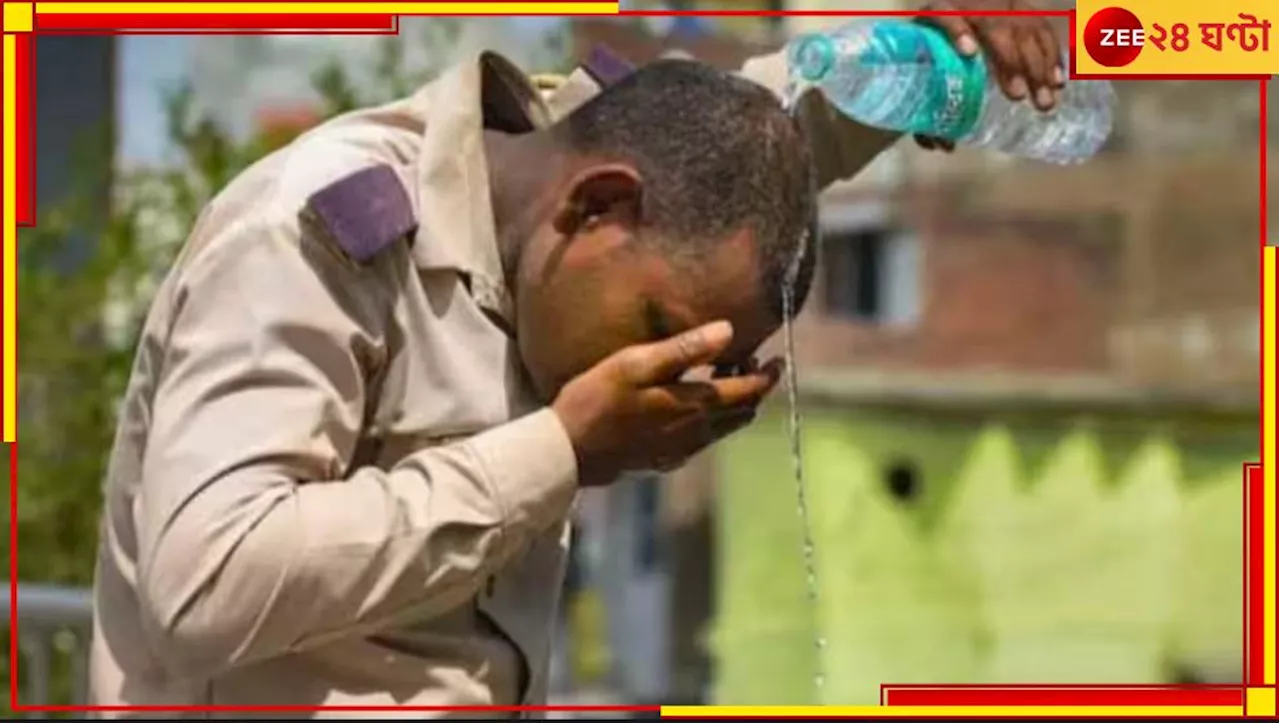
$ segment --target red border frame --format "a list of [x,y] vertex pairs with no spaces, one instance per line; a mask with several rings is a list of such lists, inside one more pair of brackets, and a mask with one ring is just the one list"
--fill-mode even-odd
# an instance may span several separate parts
[[[1264,479],[1260,463],[1244,464],[1245,585],[1243,606],[1245,637],[1243,686],[1157,686],[969,685],[931,686],[882,684],[881,703],[887,706],[914,705],[937,706],[943,716],[947,706],[975,705],[992,706],[1063,705],[1063,716],[1069,716],[1071,706],[1094,705],[1117,706],[1170,705],[1174,706],[1245,705],[1245,687],[1262,685],[1263,645],[1258,635],[1263,628],[1263,519]],[[16,192],[17,224],[30,226],[35,219],[34,106],[35,34],[191,34],[242,33],[265,27],[287,27],[300,34],[362,33],[385,34],[398,32],[398,16],[333,14],[263,15],[136,15],[110,13],[35,17],[33,32],[16,34],[16,164],[19,174]],[[18,645],[16,524],[10,526],[11,677],[10,692],[14,712],[289,712],[322,711],[345,712],[438,711],[481,712],[657,712],[658,706],[377,706],[185,706],[176,708],[153,706],[20,706],[17,687]],[[883,16],[957,15],[1067,17],[1074,40],[1075,11],[943,12],[890,11],[781,11],[718,10],[681,12],[625,11],[620,14],[640,16],[686,15],[701,16]],[[1235,75],[1193,76],[1158,76],[1137,75],[1111,78],[1115,80],[1181,79],[1200,80],[1260,80],[1260,257],[1268,239],[1267,214],[1267,82],[1271,76]],[[10,518],[17,520],[17,443],[9,444]],[[1093,77],[1076,75],[1074,41],[1070,42],[1071,77]]]

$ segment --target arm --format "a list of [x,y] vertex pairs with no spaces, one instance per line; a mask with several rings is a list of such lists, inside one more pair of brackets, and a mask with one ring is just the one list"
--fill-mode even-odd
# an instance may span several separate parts
[[368,363],[360,361],[378,344],[389,282],[379,274],[345,268],[324,249],[301,249],[292,229],[239,230],[217,240],[192,262],[175,292],[175,312],[162,360],[136,512],[139,522],[139,592],[150,642],[181,674],[204,675],[347,636],[366,634],[408,616],[422,617],[454,607],[475,595],[484,579],[535,535],[566,514],[576,489],[576,460],[567,435],[554,413],[546,409],[452,445],[418,451],[387,472],[374,468],[348,469],[366,411]]
[[[1047,17],[962,15],[924,16],[924,21],[936,25],[948,35],[959,52],[967,56],[983,52],[1006,96],[1013,101],[1028,100],[1041,110],[1050,111],[1059,101],[1066,78],[1059,41]],[[842,115],[823,99],[819,92],[810,91],[801,99],[799,112],[814,147],[819,187],[824,188],[836,181],[853,177],[900,138],[901,134],[865,127]],[[765,86],[781,97],[787,84],[786,56],[784,51],[749,60],[740,71],[743,76]],[[1026,0],[934,0],[920,8],[925,12],[948,12],[1033,11],[1038,9]],[[950,151],[954,146],[951,142],[918,136],[916,140],[923,148]]]

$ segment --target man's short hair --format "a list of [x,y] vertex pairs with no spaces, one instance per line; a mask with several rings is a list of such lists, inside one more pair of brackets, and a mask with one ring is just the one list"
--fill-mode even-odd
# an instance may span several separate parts
[[802,307],[812,281],[817,238],[810,235],[816,215],[816,190],[811,152],[799,124],[768,89],[753,82],[694,61],[665,58],[643,66],[576,109],[557,125],[556,131],[573,152],[628,161],[636,166],[644,182],[643,221],[673,261],[695,260],[736,231],[750,227],[760,254],[762,295],[778,319],[782,319],[782,287],[794,275],[794,314]]

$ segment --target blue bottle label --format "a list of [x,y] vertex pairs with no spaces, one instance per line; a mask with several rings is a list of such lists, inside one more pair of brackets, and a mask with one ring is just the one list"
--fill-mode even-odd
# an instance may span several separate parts
[[927,26],[919,26],[937,72],[933,74],[929,89],[930,101],[927,106],[930,110],[928,119],[924,119],[926,127],[913,131],[953,141],[960,140],[973,131],[980,118],[985,95],[988,74],[986,64],[981,55],[966,58],[953,47],[949,38],[940,30]]

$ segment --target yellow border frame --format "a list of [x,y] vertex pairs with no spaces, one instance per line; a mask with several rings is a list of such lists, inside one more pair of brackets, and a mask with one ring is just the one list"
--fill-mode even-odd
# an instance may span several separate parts
[[[52,2],[4,2],[3,71],[3,196],[2,201],[4,334],[3,339],[3,442],[14,443],[16,424],[15,321],[16,234],[15,151],[16,125],[15,61],[16,51],[15,33],[33,33],[37,14],[98,13],[143,14],[205,13],[270,14],[318,13],[387,14],[615,14],[618,8],[614,2],[454,2],[432,3],[394,2],[319,2],[303,4],[262,2]],[[1276,450],[1276,305],[1276,270],[1280,255],[1275,247],[1263,249],[1262,363],[1263,367],[1263,471],[1265,484],[1264,671],[1265,687],[1246,689],[1245,706],[1178,707],[1158,706],[1136,707],[1064,707],[1055,706],[935,708],[864,706],[763,707],[759,706],[678,706],[662,708],[663,717],[716,716],[805,716],[892,717],[931,716],[982,717],[1070,716],[1091,717],[1200,717],[1276,716],[1276,479],[1274,462]]]

